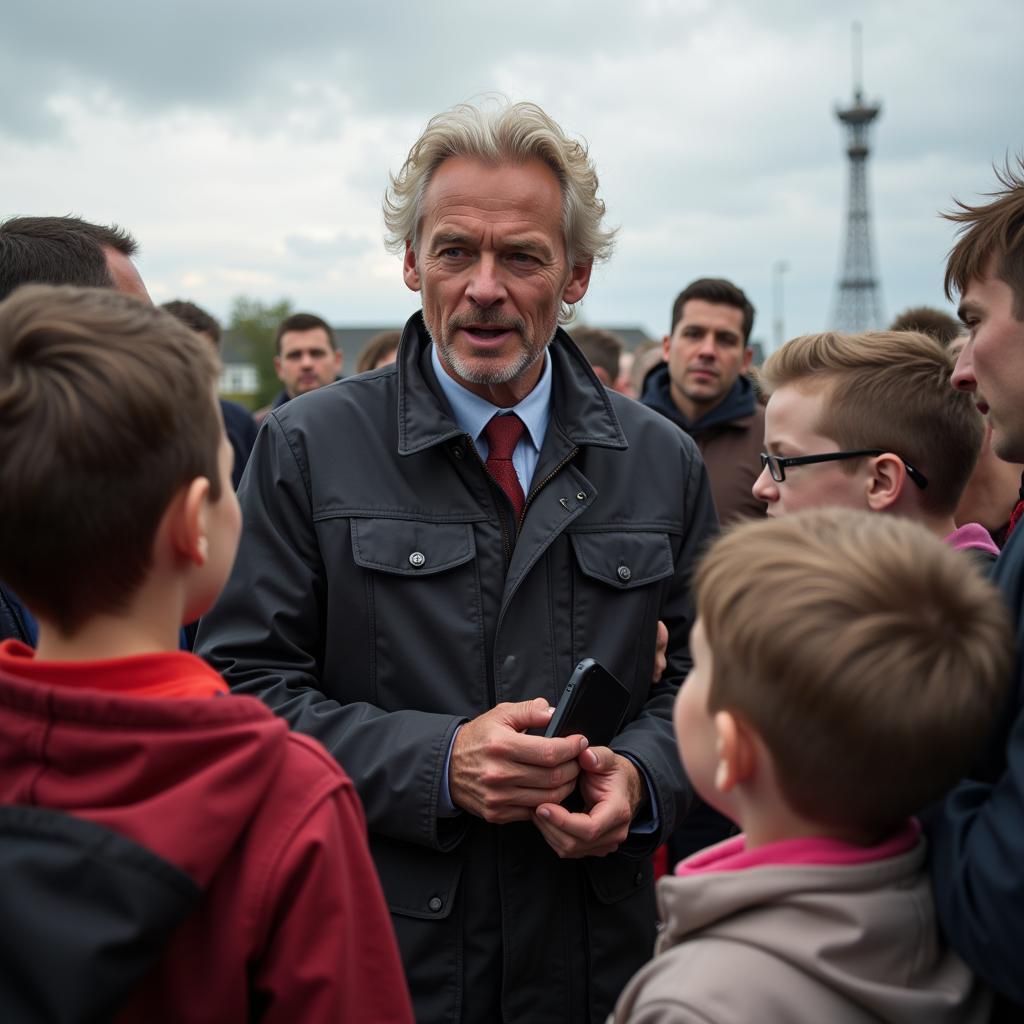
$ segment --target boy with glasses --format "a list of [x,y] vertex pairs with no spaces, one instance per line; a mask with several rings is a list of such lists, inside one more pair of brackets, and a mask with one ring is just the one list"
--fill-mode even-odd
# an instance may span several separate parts
[[751,490],[767,504],[768,516],[780,516],[808,508],[839,506],[898,514],[917,521],[956,548],[970,550],[979,561],[989,564],[999,552],[986,530],[976,523],[956,524],[954,514],[980,450],[984,425],[969,396],[951,389],[952,360],[938,342],[918,332],[871,332],[854,335],[826,333],[793,339],[766,361],[761,375],[770,397],[766,410],[762,471]]

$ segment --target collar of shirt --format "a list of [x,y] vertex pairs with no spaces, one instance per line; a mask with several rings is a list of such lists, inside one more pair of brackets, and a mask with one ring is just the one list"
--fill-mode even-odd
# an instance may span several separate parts
[[513,462],[525,492],[533,475],[549,422],[552,384],[552,365],[548,352],[544,353],[544,367],[540,378],[533,390],[511,409],[502,409],[470,391],[450,376],[441,365],[435,346],[431,345],[431,357],[435,375],[458,424],[472,439],[482,459],[486,460],[489,449],[483,431],[490,419],[498,412],[515,412],[527,427],[513,455]]

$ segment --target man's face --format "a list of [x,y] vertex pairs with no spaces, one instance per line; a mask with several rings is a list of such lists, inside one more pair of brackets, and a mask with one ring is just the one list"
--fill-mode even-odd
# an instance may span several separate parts
[[[838,461],[786,467],[784,480],[776,483],[766,466],[754,482],[752,494],[767,505],[767,516],[776,517],[807,509],[830,507],[868,508],[866,472],[860,467],[867,460],[855,460],[856,468],[851,471],[851,463]],[[816,427],[831,389],[827,387],[812,388],[798,383],[779,387],[772,395],[765,409],[765,452],[782,456],[799,456],[839,452],[840,447],[836,441],[817,432]]]
[[470,157],[453,157],[444,161],[434,174],[423,198],[418,250],[407,243],[403,275],[408,288],[421,292],[424,318],[445,371],[471,391],[504,408],[515,404],[535,387],[543,368],[542,356],[555,331],[561,302],[574,303],[584,296],[589,282],[590,263],[569,267],[562,232],[562,192],[554,172],[540,160],[494,166]]
[[673,401],[689,419],[695,420],[718,405],[730,392],[738,376],[749,367],[753,351],[745,345],[743,330],[743,312],[738,307],[691,298],[684,304],[681,317],[670,335],[663,339],[663,352],[669,366],[670,388]]
[[113,247],[103,245],[102,249],[108,270],[116,290],[125,294],[132,295],[148,304],[152,305],[152,301],[137,269],[130,258]]
[[970,337],[958,358],[952,378],[953,387],[974,393],[978,408],[985,415],[992,431],[992,448],[1000,459],[1011,462],[1024,462],[1024,323],[1013,315],[1014,293],[1006,282],[994,276],[994,264],[990,263],[989,271],[983,278],[972,280],[964,290],[958,313],[970,331]]
[[274,358],[275,370],[289,398],[320,388],[335,380],[341,367],[342,352],[332,348],[326,332],[321,326],[305,330],[286,331],[280,338],[280,354]]

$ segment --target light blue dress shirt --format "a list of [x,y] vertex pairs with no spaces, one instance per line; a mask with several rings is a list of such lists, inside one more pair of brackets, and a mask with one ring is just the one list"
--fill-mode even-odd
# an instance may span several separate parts
[[516,405],[507,409],[502,409],[474,393],[452,378],[444,369],[437,354],[436,346],[431,346],[432,365],[439,384],[451,407],[457,423],[471,438],[482,460],[486,461],[490,450],[483,430],[496,413],[513,412],[522,420],[526,428],[513,453],[512,462],[524,494],[528,494],[550,418],[550,403],[552,383],[551,361],[548,352],[544,352],[544,367],[537,385]]

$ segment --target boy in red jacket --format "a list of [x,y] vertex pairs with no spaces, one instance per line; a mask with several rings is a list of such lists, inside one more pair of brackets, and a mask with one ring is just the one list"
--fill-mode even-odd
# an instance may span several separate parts
[[24,598],[41,625],[37,651],[11,640],[0,645],[0,865],[6,935],[0,940],[0,1016],[4,1019],[97,1019],[199,1021],[411,1021],[411,1010],[385,903],[367,850],[363,812],[349,779],[314,741],[294,733],[257,700],[232,695],[205,662],[178,650],[178,630],[212,606],[231,567],[242,523],[231,480],[232,456],[216,401],[217,359],[206,343],[167,314],[112,291],[29,286],[0,305],[0,573]]

